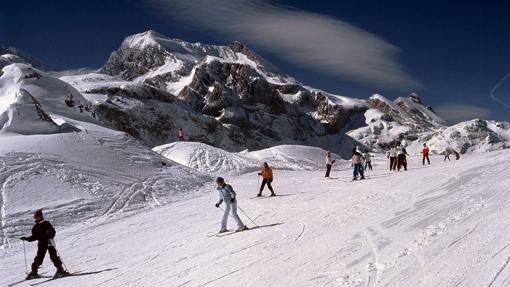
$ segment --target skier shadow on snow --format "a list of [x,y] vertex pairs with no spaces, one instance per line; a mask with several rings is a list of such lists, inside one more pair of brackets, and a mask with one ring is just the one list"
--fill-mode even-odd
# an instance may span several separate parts
[[258,229],[262,228],[271,227],[282,225],[285,223],[281,222],[278,222],[276,223],[269,224],[254,226],[256,227],[251,227],[250,230],[254,229]]

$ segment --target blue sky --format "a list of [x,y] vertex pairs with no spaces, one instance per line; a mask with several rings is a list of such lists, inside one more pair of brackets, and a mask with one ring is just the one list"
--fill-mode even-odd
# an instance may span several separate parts
[[243,42],[290,75],[308,85],[346,96],[365,98],[374,93],[380,93],[392,99],[415,91],[429,104],[452,122],[477,117],[510,121],[510,79],[499,84],[491,99],[491,92],[495,86],[510,70],[510,25],[506,18],[510,13],[510,4],[499,1],[312,1],[217,0],[197,1],[190,0],[90,1],[25,1],[5,1],[0,12],[0,44],[19,48],[58,68],[100,67],[125,36],[151,29],[171,37],[214,44],[227,44],[235,40]]

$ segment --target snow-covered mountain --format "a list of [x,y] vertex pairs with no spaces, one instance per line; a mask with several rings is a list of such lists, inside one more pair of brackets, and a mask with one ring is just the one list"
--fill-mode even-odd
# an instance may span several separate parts
[[3,68],[0,78],[0,131],[22,134],[36,134],[66,132],[77,130],[83,122],[99,123],[95,118],[94,107],[77,91],[67,83],[52,77],[25,64],[12,64]]
[[[278,73],[274,67],[238,41],[228,46],[207,45],[168,38],[152,31],[127,37],[99,72],[114,77],[107,81],[104,76],[87,74],[61,78],[81,91],[84,96],[101,94],[110,100],[100,103],[101,109],[109,109],[113,113],[123,114],[123,121],[110,121],[110,125],[140,138],[152,146],[175,141],[178,127],[183,127],[189,140],[202,142],[233,151],[264,148],[279,144],[306,143],[325,146],[322,137],[334,135],[362,124],[361,116],[367,106],[364,101],[334,95],[304,86],[287,76]],[[162,102],[161,98],[150,97],[128,106],[124,102],[132,100],[132,86],[166,95],[180,110],[169,111]],[[153,122],[147,114],[148,109],[154,117]],[[124,84],[117,84],[122,80]]]
[[21,50],[15,48],[9,47],[5,47],[0,44],[0,70],[5,66],[15,63],[23,63],[31,65],[36,68],[40,70],[47,71],[53,69],[50,65],[46,64],[25,52]]
[[[414,93],[392,101],[381,95],[374,95],[365,100],[339,96],[306,86],[277,70],[273,65],[238,41],[227,46],[209,45],[168,38],[152,30],[127,37],[111,55],[103,67],[93,72],[82,70],[54,73],[43,73],[45,68],[29,57],[14,61],[16,56],[5,56],[5,65],[15,62],[31,62],[34,73],[44,75],[43,79],[58,82],[60,102],[69,93],[81,103],[96,120],[107,127],[125,132],[142,141],[151,148],[177,141],[177,129],[184,128],[186,140],[200,142],[233,152],[238,152],[246,149],[256,150],[284,144],[304,144],[331,150],[346,156],[353,145],[361,145],[376,151],[384,151],[392,142],[399,141],[417,148],[425,141],[431,140],[433,152],[440,152],[444,148],[452,148],[465,152],[501,149],[507,147],[506,128],[469,130],[470,122],[460,123],[450,129],[447,122],[441,118]],[[29,91],[24,85],[37,85],[38,77],[16,83],[9,82],[19,94],[31,99],[24,91]],[[464,132],[465,137],[438,135],[460,127]],[[47,107],[43,103],[36,113],[44,118]],[[507,127],[507,123],[486,123],[488,127],[496,126]],[[46,121],[50,131],[60,124]],[[68,86],[62,85],[60,81],[67,82]],[[12,49],[2,51],[18,51]]]

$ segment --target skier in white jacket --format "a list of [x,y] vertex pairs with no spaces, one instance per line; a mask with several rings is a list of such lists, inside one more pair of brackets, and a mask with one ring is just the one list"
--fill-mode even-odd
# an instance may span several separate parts
[[219,233],[227,232],[227,224],[228,218],[230,211],[232,216],[236,222],[238,227],[236,231],[241,231],[247,229],[247,228],[243,223],[239,217],[237,213],[237,201],[236,194],[231,185],[225,183],[224,179],[219,176],[216,180],[220,197],[219,201],[215,205],[218,209],[222,203],[225,202],[225,208],[223,217],[221,223],[221,228]]

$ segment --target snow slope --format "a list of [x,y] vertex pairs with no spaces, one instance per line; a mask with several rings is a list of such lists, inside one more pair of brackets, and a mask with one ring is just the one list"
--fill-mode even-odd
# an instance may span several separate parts
[[[461,160],[444,163],[440,157],[432,156],[432,167],[423,168],[418,163],[418,158],[411,158],[409,172],[387,173],[385,159],[376,156],[375,169],[366,181],[350,183],[351,170],[335,169],[332,174],[338,180],[322,180],[323,171],[275,171],[274,188],[281,197],[253,199],[257,177],[255,173],[231,176],[229,180],[238,193],[239,205],[261,228],[219,238],[206,236],[218,230],[221,211],[213,207],[218,197],[211,184],[203,187],[201,192],[214,191],[131,216],[119,216],[66,227],[50,212],[48,219],[57,222],[59,249],[71,271],[97,271],[94,275],[64,278],[44,286],[507,286],[510,282],[510,260],[509,235],[510,197],[507,191],[510,184],[506,171],[510,166],[510,151],[501,151],[463,156]],[[0,254],[0,286],[17,280],[24,274],[22,244],[10,239]],[[28,230],[28,212],[19,215],[25,224],[20,230]],[[47,262],[42,270],[49,272],[53,269]],[[249,226],[254,226],[241,212],[241,216]],[[29,245],[28,254],[34,254],[34,245]]]
[[232,174],[238,174],[258,170],[261,163],[238,154],[233,153],[201,143],[193,142],[175,142],[169,144],[153,148],[153,150],[168,159],[188,167],[204,172],[217,175]]
[[[202,172],[219,176],[227,174],[232,175],[245,173],[259,170],[263,162],[267,162],[273,169],[300,170],[315,170],[323,168],[325,159],[326,151],[320,148],[296,145],[287,145],[277,146],[262,150],[249,152],[245,151],[238,153],[233,153],[201,143],[191,142],[176,142],[153,148],[153,150],[168,159],[183,165]],[[338,165],[342,162],[345,166],[346,162],[341,160],[340,156],[333,154],[333,158],[337,159]]]
[[189,197],[196,196],[200,186],[212,179],[208,176],[181,166],[163,158],[124,133],[110,130],[93,124],[82,123],[83,131],[41,135],[26,135],[4,134],[0,136],[0,198],[1,224],[0,241],[3,248],[9,249],[13,240],[26,231],[34,208],[44,208],[59,227],[92,221],[102,221],[125,211],[138,211],[160,206]]
[[66,83],[50,76],[25,64],[12,64],[3,68],[0,78],[0,131],[24,134],[34,134],[55,133],[67,130],[72,127],[76,129],[84,122],[99,124],[95,119],[91,110],[89,102],[77,91]]

